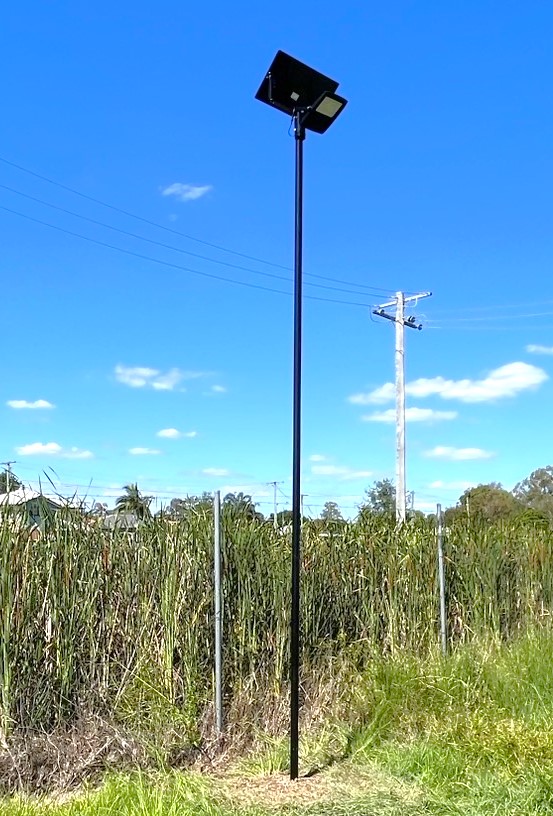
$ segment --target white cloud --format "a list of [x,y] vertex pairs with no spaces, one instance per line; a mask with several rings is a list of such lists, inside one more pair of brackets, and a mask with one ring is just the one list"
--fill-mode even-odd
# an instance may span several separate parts
[[93,458],[94,455],[91,451],[87,450],[80,449],[76,447],[72,447],[63,451],[60,454],[62,458],[75,459],[88,459]]
[[530,353],[549,355],[553,355],[553,346],[547,346],[532,344],[528,344],[526,347],[526,351]]
[[346,466],[340,466],[328,464],[324,465],[316,464],[311,467],[311,472],[313,476],[336,477],[341,481],[346,481],[371,477],[373,472],[366,470],[355,470]]
[[216,395],[219,395],[227,393],[227,387],[217,384],[215,384],[210,386],[209,390],[203,392],[203,395],[208,397]]
[[22,456],[33,455],[58,455],[62,449],[58,443],[52,442],[45,443],[37,442],[21,446],[16,448],[17,454]]
[[181,439],[182,433],[175,428],[163,428],[162,430],[157,432],[156,436],[160,436],[164,439]]
[[229,475],[229,470],[222,468],[216,468],[210,467],[202,469],[202,474],[209,476],[220,477],[224,477]]
[[163,429],[158,431],[156,435],[162,438],[174,439],[178,439],[182,437],[182,433],[174,428]]
[[[414,407],[405,409],[405,416],[406,422],[430,422],[455,419],[459,414],[455,411],[443,411]],[[387,410],[373,413],[362,417],[363,421],[387,423],[395,423],[396,419],[396,413],[395,409],[387,409]]]
[[146,367],[128,367],[118,364],[115,368],[115,376],[118,381],[123,384],[133,388],[138,388],[149,387],[155,390],[173,390],[181,381],[199,378],[205,376],[205,372],[185,371],[175,367],[164,373],[157,369]]
[[155,378],[151,380],[150,384],[154,390],[172,390],[180,383],[183,378],[183,374],[178,368],[174,368],[164,374],[160,373]]
[[395,397],[395,387],[393,383],[387,383],[368,393],[360,393],[349,396],[348,401],[353,404],[363,405],[372,404],[381,404],[392,401]]
[[423,454],[427,457],[444,459],[452,461],[471,460],[477,460],[492,458],[495,454],[480,448],[457,448],[445,446],[437,446]]
[[198,199],[205,195],[213,189],[212,185],[195,185],[176,182],[161,190],[161,194],[164,196],[174,196],[179,200],[184,202]]
[[198,436],[198,432],[194,431],[182,432],[174,428],[166,428],[168,429],[163,429],[157,432],[156,435],[161,438],[175,439],[184,438],[194,438]]
[[373,474],[373,472],[368,470],[351,470],[347,473],[342,475],[342,480],[347,481],[359,479],[363,479],[370,478]]
[[[405,390],[407,395],[420,398],[435,395],[445,399],[456,399],[462,402],[471,403],[483,402],[514,396],[524,390],[535,388],[549,378],[546,372],[536,366],[521,362],[513,362],[500,367],[490,372],[487,377],[479,380],[464,379],[460,380],[449,380],[440,376],[432,378],[420,378],[407,384]],[[379,404],[391,401],[395,398],[395,387],[393,383],[387,383],[371,392],[352,395],[347,399],[354,404]]]
[[322,462],[326,460],[326,456],[318,454],[314,454],[309,457],[309,461],[314,462]]
[[32,456],[36,455],[49,456],[55,456],[60,458],[77,459],[88,459],[93,458],[94,454],[90,451],[73,447],[65,449],[57,443],[53,442],[44,443],[38,442],[25,445],[16,448],[17,454],[23,456]]
[[39,399],[32,402],[25,400],[8,400],[6,404],[10,407],[14,409],[31,409],[35,410],[46,409],[51,409],[55,407],[54,405],[47,400]]
[[128,453],[132,455],[158,455],[162,452],[157,449],[155,449],[144,447],[134,447],[129,449]]
[[157,369],[142,367],[126,367],[118,364],[115,368],[115,375],[117,380],[122,383],[131,387],[143,387],[149,384],[153,378],[160,373]]

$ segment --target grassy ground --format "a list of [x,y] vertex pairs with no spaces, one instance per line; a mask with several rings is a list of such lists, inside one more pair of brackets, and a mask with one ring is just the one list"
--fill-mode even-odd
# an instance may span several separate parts
[[197,816],[245,816],[343,814],[365,816],[443,816],[447,814],[463,816],[542,816],[553,812],[553,636],[535,633],[508,646],[493,644],[465,647],[446,660],[434,655],[423,660],[405,656],[376,660],[344,688],[334,708],[304,724],[300,780],[291,784],[286,773],[288,741],[258,734],[256,750],[247,757],[222,765],[208,773],[173,771],[153,774],[137,773],[108,776],[100,788],[70,794],[64,801],[51,798],[11,798],[0,802],[0,816],[86,816],[94,814]]

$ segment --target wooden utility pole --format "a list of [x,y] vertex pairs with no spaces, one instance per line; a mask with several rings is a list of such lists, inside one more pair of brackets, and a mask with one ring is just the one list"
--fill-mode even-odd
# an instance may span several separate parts
[[[416,322],[414,315],[405,319],[405,304],[430,296],[432,292],[423,292],[407,297],[399,290],[393,300],[378,306],[371,313],[389,320],[395,323],[395,382],[396,404],[396,519],[399,524],[406,521],[406,486],[405,463],[405,355],[404,330],[406,326],[418,330],[422,330],[422,324]],[[387,314],[384,309],[395,306],[395,315]]]
[[281,481],[273,481],[266,484],[273,486],[273,524],[275,531],[278,526],[277,518],[278,510],[277,495],[278,485],[284,483]]
[[9,493],[11,488],[11,479],[12,473],[11,466],[16,463],[16,460],[10,460],[12,461],[2,462],[0,464],[5,466],[6,470],[6,493],[10,494]]
[[405,376],[404,353],[404,315],[405,297],[403,292],[396,292],[395,334],[395,376],[396,398],[396,520],[403,523],[406,518],[406,488],[405,465]]

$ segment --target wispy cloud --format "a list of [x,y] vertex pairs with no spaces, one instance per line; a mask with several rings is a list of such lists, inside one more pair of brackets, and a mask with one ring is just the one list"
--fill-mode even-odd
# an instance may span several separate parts
[[425,452],[424,455],[429,458],[435,458],[453,461],[472,460],[480,460],[492,458],[495,454],[480,448],[459,448],[444,446],[438,446]]
[[203,396],[208,396],[221,395],[227,393],[227,387],[217,384],[215,384],[210,386],[209,390],[203,392]]
[[40,442],[36,442],[25,445],[16,448],[17,454],[21,456],[50,456],[69,459],[92,459],[94,455],[91,451],[82,449],[76,447],[64,448],[56,442],[50,442],[44,443]]
[[182,381],[200,378],[206,376],[206,372],[186,371],[175,367],[166,372],[163,372],[157,369],[146,367],[128,367],[118,364],[114,370],[116,381],[133,388],[151,388],[155,390],[162,390],[166,391],[174,390]]
[[55,406],[47,400],[39,399],[32,402],[25,400],[8,400],[6,404],[13,409],[30,409],[34,410],[49,409],[53,409]]
[[326,460],[326,456],[318,454],[314,454],[309,457],[309,461],[314,462],[322,462]]
[[[455,411],[442,411],[431,409],[413,407],[405,409],[405,418],[407,422],[431,422],[455,419],[459,414]],[[387,410],[373,413],[362,417],[363,421],[387,423],[395,423],[396,419],[396,413],[395,409],[387,409]]]
[[526,347],[526,351],[530,353],[546,355],[553,355],[553,346],[548,346],[532,344],[528,344]]
[[[547,373],[539,367],[522,362],[513,362],[491,371],[485,378],[478,380],[465,379],[459,380],[451,380],[440,376],[432,378],[420,378],[407,384],[405,390],[408,395],[419,398],[436,395],[443,399],[454,399],[467,403],[485,402],[507,397],[512,397],[525,390],[536,388],[549,378]],[[395,396],[395,387],[393,383],[387,383],[370,392],[354,394],[348,398],[350,403],[363,405],[372,404],[381,404],[392,401]]]
[[202,473],[203,475],[217,477],[226,477],[230,475],[230,472],[226,469],[213,467],[203,468]]
[[61,458],[74,459],[90,459],[94,457],[94,455],[91,451],[74,447],[67,449],[62,449],[61,454],[60,453]]
[[176,182],[162,189],[160,193],[164,196],[172,196],[181,201],[185,202],[199,199],[205,195],[213,189],[212,185],[195,185]]
[[372,471],[364,470],[355,470],[349,467],[329,464],[322,465],[320,464],[314,464],[311,468],[311,472],[313,476],[326,477],[332,477],[336,478],[340,481],[349,481],[357,479],[369,478],[373,475]]
[[134,447],[130,448],[128,452],[130,455],[137,456],[148,455],[146,456],[154,455],[158,455],[162,452],[159,450],[146,447]]
[[182,432],[175,428],[168,428],[157,431],[156,435],[161,438],[173,439],[188,438],[194,438],[198,435],[197,431]]
[[80,449],[76,447],[72,447],[68,449],[62,449],[61,454],[60,453],[61,458],[74,459],[89,459],[94,457],[94,455],[91,451],[87,450]]
[[395,397],[395,387],[393,383],[387,383],[370,392],[353,394],[348,397],[348,402],[358,405],[381,404],[392,401]]

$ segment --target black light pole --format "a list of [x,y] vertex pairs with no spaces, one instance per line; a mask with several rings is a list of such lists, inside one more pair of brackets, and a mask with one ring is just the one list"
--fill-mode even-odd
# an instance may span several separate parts
[[294,781],[298,776],[299,750],[299,673],[300,651],[300,580],[301,558],[301,391],[302,357],[302,271],[303,255],[302,251],[303,235],[303,148],[305,137],[305,131],[302,121],[303,114],[299,111],[294,114],[294,129],[296,152],[295,181],[295,243],[294,266],[294,331],[293,354],[293,444],[292,487],[292,562],[291,587],[290,676],[290,778]]
[[292,526],[292,559],[290,649],[290,778],[294,780],[298,778],[299,749],[299,693],[301,528],[301,381],[302,357],[302,250],[303,228],[303,145],[307,129],[323,134],[347,104],[347,100],[335,94],[339,84],[279,50],[256,95],[257,99],[279,109],[292,117],[296,144],[295,159],[295,242],[294,265],[294,341],[293,364],[293,445]]

